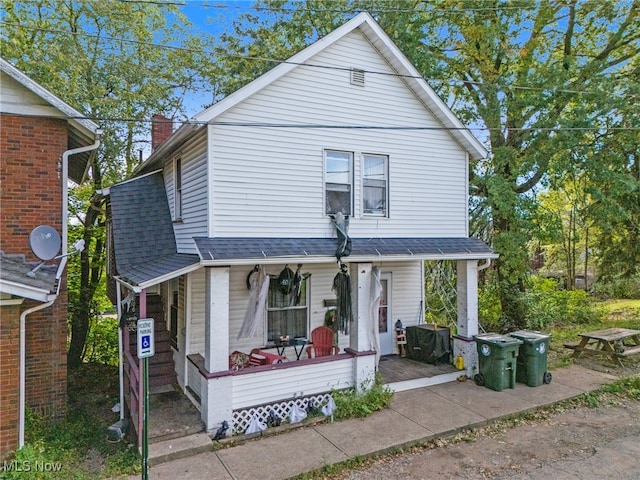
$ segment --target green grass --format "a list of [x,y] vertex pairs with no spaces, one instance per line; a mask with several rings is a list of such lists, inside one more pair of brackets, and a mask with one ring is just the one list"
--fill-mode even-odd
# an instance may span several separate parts
[[555,322],[549,330],[552,335],[548,360],[550,369],[562,367],[574,362],[571,358],[572,351],[564,347],[564,343],[572,342],[580,340],[579,334],[591,331],[615,327],[635,329],[640,329],[640,300],[606,300],[606,301],[595,301],[592,308],[602,311],[602,315],[597,316],[597,319],[587,323]]
[[[118,372],[116,367],[93,364],[84,364],[78,371],[69,376],[68,383],[69,400],[67,413],[61,421],[51,421],[32,412],[27,414],[25,429],[26,435],[24,447],[16,452],[15,459],[22,465],[30,465],[31,469],[28,473],[15,471],[5,471],[0,474],[0,478],[7,480],[28,478],[38,480],[57,479],[61,478],[77,480],[107,478],[122,474],[132,474],[140,471],[140,458],[136,447],[127,442],[111,443],[107,441],[107,427],[116,422],[120,417],[110,410],[118,400]],[[40,470],[36,470],[36,464],[41,465],[45,463],[59,465],[60,470],[56,472]]]

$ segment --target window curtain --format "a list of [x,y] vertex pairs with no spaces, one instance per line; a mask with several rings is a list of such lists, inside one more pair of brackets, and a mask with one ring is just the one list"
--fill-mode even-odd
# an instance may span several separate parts
[[256,337],[260,335],[265,315],[266,302],[270,284],[269,277],[262,266],[258,266],[257,270],[250,275],[249,281],[250,295],[242,326],[237,338]]

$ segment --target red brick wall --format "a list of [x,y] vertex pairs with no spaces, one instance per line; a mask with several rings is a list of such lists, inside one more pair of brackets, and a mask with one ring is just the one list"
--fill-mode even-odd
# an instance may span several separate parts
[[0,306],[0,410],[0,460],[10,452],[16,449],[18,441],[19,403],[19,317],[21,309],[19,305]]
[[[44,224],[52,226],[61,234],[62,216],[62,184],[58,164],[63,153],[67,148],[67,125],[65,120],[2,114],[0,120],[2,126],[0,133],[0,249],[13,254],[22,253],[30,261],[38,261],[29,248],[28,235],[36,226]],[[60,296],[52,306],[28,316],[26,320],[26,401],[28,406],[38,411],[56,416],[64,415],[66,407],[66,349],[67,327],[67,300],[65,275]],[[1,336],[0,351],[5,350],[5,342],[15,341],[15,345],[19,345],[18,329],[14,332],[9,329],[8,337]],[[21,310],[37,305],[37,302],[25,301]],[[4,332],[5,319],[3,307],[1,324]],[[15,379],[17,385],[18,375],[16,366]],[[1,413],[4,420],[5,408]],[[15,340],[9,339],[14,334]]]
[[0,249],[8,253],[26,253],[28,260],[37,260],[29,248],[28,236],[32,229],[41,224],[48,224],[61,232],[62,211],[61,206],[61,190],[62,186],[58,171],[58,164],[62,154],[67,148],[67,126],[64,120],[47,119],[3,114],[1,118],[0,141],[0,235]]

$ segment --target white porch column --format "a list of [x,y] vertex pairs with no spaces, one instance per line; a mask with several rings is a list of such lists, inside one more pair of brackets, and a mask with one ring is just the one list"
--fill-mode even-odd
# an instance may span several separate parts
[[454,357],[460,355],[464,358],[465,373],[467,377],[471,378],[478,370],[478,359],[476,343],[473,337],[478,334],[478,287],[477,283],[478,275],[478,266],[476,260],[459,260],[456,265],[457,271],[457,335],[454,336]]
[[[350,348],[356,352],[367,352],[373,350],[372,333],[372,320],[370,316],[371,300],[372,263],[360,263],[351,265],[352,290],[354,298],[353,307],[354,322],[350,331]],[[373,384],[376,366],[375,364],[376,355],[365,355],[361,356],[355,355],[354,360],[354,384],[359,391]]]
[[[228,371],[229,341],[229,267],[206,267],[205,272],[205,286],[206,294],[205,317],[205,350],[204,354],[205,368],[208,372]],[[232,425],[232,377],[224,376],[203,381],[201,389],[201,417],[208,431],[216,428],[226,419]]]

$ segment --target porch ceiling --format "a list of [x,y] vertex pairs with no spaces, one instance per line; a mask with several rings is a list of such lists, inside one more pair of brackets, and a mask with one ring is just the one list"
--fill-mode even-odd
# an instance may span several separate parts
[[[306,262],[324,262],[334,260],[337,244],[334,238],[278,238],[258,237],[244,238],[240,237],[212,238],[194,238],[203,265],[217,265],[239,263],[274,263],[296,259]],[[409,259],[441,260],[448,259],[477,259],[496,258],[497,256],[490,247],[477,238],[352,238],[352,248],[351,255],[347,257],[349,262]]]

